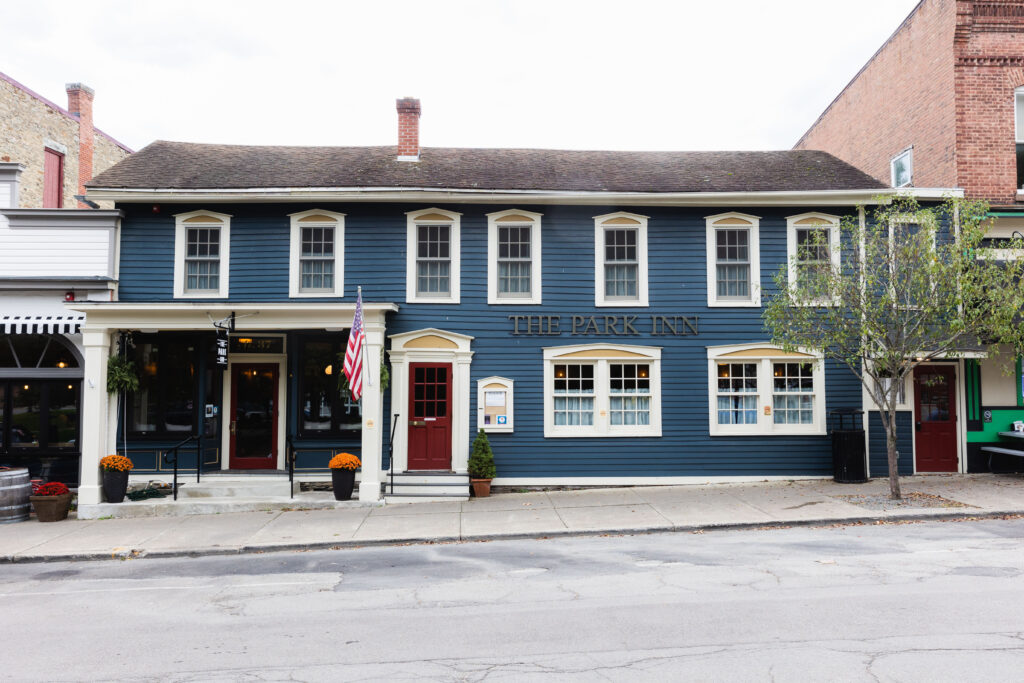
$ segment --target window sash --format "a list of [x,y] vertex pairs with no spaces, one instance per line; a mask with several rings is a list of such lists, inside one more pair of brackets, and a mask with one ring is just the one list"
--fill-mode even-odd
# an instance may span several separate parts
[[185,275],[185,292],[191,292],[220,291],[220,227],[213,227],[189,227],[186,232]]
[[420,295],[435,296],[448,296],[451,290],[451,224],[431,224],[429,225],[417,225],[416,294]]
[[594,425],[594,419],[596,392],[596,364],[554,364],[552,370],[554,377],[553,417],[555,426],[582,426],[589,427]]
[[778,424],[794,424],[809,425],[814,423],[815,392],[813,373],[813,365],[808,363],[775,362],[773,366],[773,423]]
[[635,228],[616,228],[604,228],[604,268],[605,298],[611,300],[636,300],[639,296],[639,230]]
[[758,414],[758,363],[735,363],[725,362],[716,364],[717,372],[717,409],[719,425],[744,425],[757,424]]
[[718,299],[737,299],[746,300],[750,299],[751,266],[750,261],[750,230],[746,228],[715,228],[716,275],[716,290]]
[[530,297],[532,293],[533,264],[532,225],[503,225],[499,224],[497,228],[498,232],[498,289],[497,296],[503,298],[517,298]]
[[609,363],[609,425],[614,426],[650,426],[651,397],[650,376],[650,365],[638,363],[631,364]]

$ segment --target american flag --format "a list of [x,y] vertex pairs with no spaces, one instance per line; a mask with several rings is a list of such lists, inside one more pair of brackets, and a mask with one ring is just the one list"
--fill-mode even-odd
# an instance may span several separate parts
[[363,346],[365,338],[363,323],[361,291],[361,286],[358,291],[353,323],[349,333],[344,362],[343,371],[348,381],[350,390],[353,400],[358,401],[362,395],[363,367]]

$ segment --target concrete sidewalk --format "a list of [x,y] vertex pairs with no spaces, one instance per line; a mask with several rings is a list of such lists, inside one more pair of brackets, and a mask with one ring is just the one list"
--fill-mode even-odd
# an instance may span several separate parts
[[901,506],[885,500],[888,484],[884,479],[858,485],[845,485],[823,480],[680,486],[662,486],[496,494],[489,498],[461,502],[349,507],[335,509],[250,511],[207,515],[64,521],[56,523],[25,522],[0,526],[0,562],[22,562],[222,554],[423,542],[446,542],[591,534],[705,530],[727,528],[995,516],[1024,513],[1024,475],[923,475],[901,479],[906,500]]

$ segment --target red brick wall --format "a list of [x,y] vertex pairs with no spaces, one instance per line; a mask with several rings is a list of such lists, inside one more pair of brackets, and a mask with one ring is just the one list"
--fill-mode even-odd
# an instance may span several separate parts
[[913,146],[913,185],[919,187],[952,187],[956,185],[954,72],[953,47],[956,0],[925,0],[911,15],[797,143],[794,148],[824,150],[858,167],[887,184],[891,183],[890,160],[907,147]]
[[[67,85],[68,111],[79,118],[78,190],[77,194],[86,195],[85,183],[93,177],[94,142],[93,105],[94,94],[93,90],[78,83]],[[78,202],[77,208],[88,208],[84,203]]]
[[957,153],[960,185],[970,197],[985,198],[995,205],[1010,205],[1016,201],[1016,176],[1014,90],[1024,84],[1024,3],[1017,0],[990,0],[982,2],[959,1],[955,46],[957,107]]

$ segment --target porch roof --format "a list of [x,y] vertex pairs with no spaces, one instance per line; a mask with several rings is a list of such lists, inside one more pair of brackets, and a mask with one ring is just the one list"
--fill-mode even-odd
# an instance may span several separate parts
[[[168,302],[161,303],[107,302],[81,302],[66,307],[87,314],[82,332],[127,329],[143,331],[167,331],[214,330],[214,322],[223,320],[235,314],[235,331],[253,331],[319,329],[337,332],[352,326],[356,303],[352,302],[293,303]],[[398,304],[390,302],[364,302],[362,308],[364,323],[384,325],[386,313],[398,312]]]

